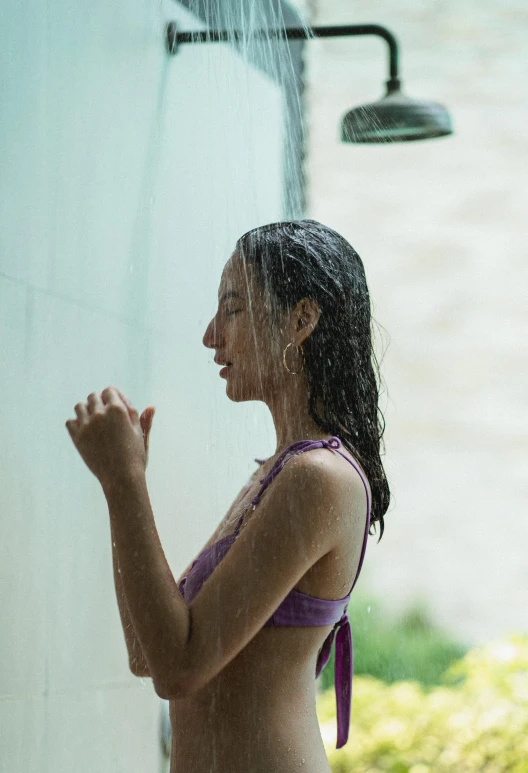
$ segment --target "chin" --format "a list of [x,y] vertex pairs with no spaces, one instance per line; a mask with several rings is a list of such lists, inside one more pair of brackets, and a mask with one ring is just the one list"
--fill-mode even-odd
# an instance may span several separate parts
[[252,390],[231,382],[231,380],[227,378],[226,393],[230,400],[234,402],[239,402],[254,401],[262,399],[259,395]]

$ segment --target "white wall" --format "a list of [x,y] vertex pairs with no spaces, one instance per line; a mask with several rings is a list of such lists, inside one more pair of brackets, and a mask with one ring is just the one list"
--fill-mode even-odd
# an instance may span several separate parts
[[282,97],[279,87],[221,44],[185,46],[171,59],[164,47],[165,22],[180,21],[182,30],[203,28],[174,2],[96,2],[86,7],[57,0],[13,7],[4,15],[0,63],[2,86],[0,197],[0,498],[1,510],[0,573],[3,621],[0,643],[0,770],[4,773],[152,772],[162,767],[158,727],[161,702],[149,681],[145,687],[130,673],[113,584],[108,513],[101,489],[76,452],[64,423],[89,393],[115,383],[128,394],[139,411],[156,404],[148,474],[150,496],[165,553],[177,578],[211,533],[229,501],[255,467],[254,457],[273,453],[273,427],[262,403],[231,404],[202,336],[215,308],[221,271],[239,235],[255,225],[281,219]]
[[393,495],[382,542],[371,536],[359,586],[386,599],[388,611],[398,612],[417,598],[429,603],[436,622],[471,645],[513,632],[528,632],[527,496],[528,492],[528,269],[525,166],[528,155],[526,76],[527,6],[520,0],[421,3],[414,0],[392,1],[313,0],[312,25],[378,23],[389,27],[399,42],[403,90],[408,96],[439,101],[451,111],[456,134],[430,141],[377,145],[348,145],[338,142],[341,116],[354,106],[377,100],[384,94],[387,75],[387,45],[373,36],[312,41],[306,48],[307,101],[309,114],[308,215],[338,229],[358,251],[364,263],[374,305],[374,318],[384,327],[377,349],[388,391],[380,401],[387,422],[385,463]]

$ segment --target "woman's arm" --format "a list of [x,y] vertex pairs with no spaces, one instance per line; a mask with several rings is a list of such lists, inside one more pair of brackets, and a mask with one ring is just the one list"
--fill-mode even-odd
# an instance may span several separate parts
[[[128,608],[121,578],[116,550],[114,546],[114,539],[112,523],[111,524],[111,536],[114,579],[117,601],[126,644],[129,658],[129,666],[132,673],[137,677],[151,676],[141,645],[135,632]],[[217,528],[201,551],[204,551],[216,541]],[[192,561],[178,580],[178,585],[191,569]]]
[[112,551],[114,579],[117,601],[127,649],[129,658],[129,667],[132,673],[137,676],[151,676],[150,672],[139,641],[135,632],[129,612],[119,569],[117,554],[114,544],[114,537],[112,523],[111,524],[111,531]]
[[[129,658],[129,668],[134,675],[140,677],[151,676],[142,648],[133,626],[129,611],[119,568],[112,523],[111,520],[111,535],[114,581],[118,606]],[[202,553],[217,540],[217,536],[225,522],[224,518],[202,549]],[[193,563],[192,561],[177,581],[178,586],[191,569]],[[241,498],[248,488],[247,484],[241,490],[232,506]],[[250,486],[258,471],[257,469],[250,478],[249,482]]]

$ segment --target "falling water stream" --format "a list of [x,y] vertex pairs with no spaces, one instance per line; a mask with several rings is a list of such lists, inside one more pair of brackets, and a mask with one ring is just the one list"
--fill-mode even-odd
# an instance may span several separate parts
[[[165,703],[162,728],[163,744],[172,758],[171,773],[191,768],[197,771],[252,770],[282,770],[300,768],[309,773],[329,770],[321,739],[301,742],[298,733],[283,725],[281,730],[268,722],[265,693],[280,691],[275,684],[271,689],[272,676],[263,670],[268,658],[270,668],[273,660],[266,652],[266,639],[259,653],[261,667],[252,675],[252,661],[241,654],[230,666],[231,679],[221,676],[187,701],[171,701],[170,715]],[[296,402],[307,398],[300,379],[296,394],[284,386],[283,352],[286,318],[279,313],[274,323],[270,346],[263,345],[263,332],[277,311],[268,301],[273,294],[273,275],[259,274],[264,282],[264,296],[255,291],[263,290],[247,263],[240,263],[241,247],[247,259],[253,257],[254,244],[249,236],[245,244],[232,244],[219,284],[218,294],[237,290],[245,300],[221,302],[204,335],[204,343],[218,353],[221,362],[233,357],[226,380],[226,396],[236,402],[261,399],[260,395],[275,395],[272,411],[281,426],[282,437],[278,435],[271,461],[295,439],[328,437],[336,432],[329,425],[319,426],[310,418],[303,435],[295,417]],[[242,39],[231,44],[243,61],[259,67],[279,85],[283,102],[281,137],[283,152],[283,216],[272,220],[303,218],[304,204],[296,182],[307,133],[306,112],[298,65],[291,56],[299,55],[299,42],[254,35],[256,30],[285,28],[283,10],[280,3],[246,4],[208,7],[207,28],[242,32]],[[289,232],[294,250],[284,241],[284,259],[299,260],[304,249],[319,269],[305,286],[321,281],[316,290],[324,314],[334,314],[335,292],[347,298],[351,308],[364,302],[367,316],[369,294],[359,277],[344,269],[341,277],[318,257],[326,247],[335,254],[344,248],[337,235],[315,231],[306,243],[301,232]],[[350,451],[361,430],[355,419],[351,396],[344,387],[347,380],[355,377],[357,393],[367,393],[371,386],[359,382],[372,376],[357,369],[355,375],[349,373],[335,384],[344,384],[338,402],[341,413],[331,426],[343,427]],[[332,371],[337,373],[335,357],[351,357],[343,334],[344,351],[336,349],[336,334],[329,325],[322,348],[324,352],[320,366],[331,380]],[[335,562],[334,591],[327,582],[325,598],[340,598],[348,592],[347,580],[360,558],[357,551],[348,565]],[[201,44],[192,55],[208,57],[212,79],[222,78],[221,68],[214,64],[220,43]],[[240,110],[244,110],[244,99],[250,100],[248,81],[243,74],[229,85],[239,98]],[[274,631],[288,647],[301,646],[293,627]],[[299,712],[300,702],[291,703],[291,722],[301,722],[302,711],[314,711],[314,701]],[[250,702],[242,706],[229,696],[232,689],[247,694]],[[231,533],[241,508],[237,508],[220,534]],[[248,196],[259,187],[259,168],[253,169]],[[177,71],[179,58],[186,52],[183,44],[167,67]],[[284,294],[282,314],[300,298]],[[300,364],[295,355],[289,365],[293,372]],[[317,723],[313,716],[307,725],[316,733]],[[201,739],[198,746],[188,740],[194,734]],[[275,249],[271,243],[259,242],[260,248]],[[305,21],[299,16],[298,23],[311,34]],[[252,691],[242,684],[254,680],[255,685]],[[306,635],[311,637],[316,629],[305,628]],[[280,262],[268,270],[280,272]],[[342,591],[336,590],[335,579],[341,582]],[[304,273],[310,272],[310,262],[305,262]],[[358,551],[364,537],[358,532]],[[314,680],[313,695],[321,688]],[[342,318],[341,333],[349,321]],[[287,432],[290,414],[292,436]],[[284,708],[274,713],[284,718]],[[299,533],[299,547],[302,551],[302,537]],[[250,132],[245,141],[254,141]],[[267,473],[272,465],[266,460]],[[254,123],[251,131],[260,131]]]

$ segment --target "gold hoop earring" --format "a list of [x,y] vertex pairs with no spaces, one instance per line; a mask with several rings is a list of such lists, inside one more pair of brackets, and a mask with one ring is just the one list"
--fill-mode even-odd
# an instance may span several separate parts
[[291,343],[288,343],[283,352],[283,362],[285,367],[291,375],[296,375],[300,373],[304,368],[304,357],[302,344],[301,346],[295,348],[300,349],[303,360],[302,367],[300,371],[294,372],[289,369],[286,363],[286,350],[287,350],[289,346],[294,346],[293,342],[289,342]]

